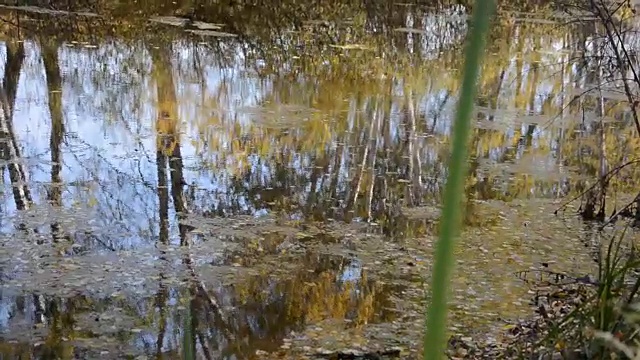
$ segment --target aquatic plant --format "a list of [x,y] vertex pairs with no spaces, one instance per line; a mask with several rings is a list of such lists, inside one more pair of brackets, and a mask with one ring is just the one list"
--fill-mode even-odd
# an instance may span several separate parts
[[457,107],[456,116],[453,128],[452,149],[447,180],[444,192],[444,201],[440,233],[436,248],[431,286],[431,301],[427,313],[424,349],[424,359],[438,360],[443,356],[445,340],[447,308],[448,285],[452,270],[454,241],[459,233],[461,218],[460,212],[467,159],[467,147],[470,119],[474,105],[474,100],[476,92],[476,84],[491,18],[495,8],[495,0],[482,1],[478,0],[473,13],[470,31],[467,37],[465,53],[465,64],[463,72],[463,80]]
[[636,360],[638,352],[637,345],[640,340],[638,328],[638,314],[640,309],[637,304],[637,296],[640,289],[640,279],[634,274],[640,263],[634,250],[634,245],[628,241],[626,228],[621,234],[608,238],[605,249],[597,254],[598,266],[597,279],[588,282],[577,295],[585,300],[577,301],[571,297],[569,302],[563,300],[562,302],[578,304],[571,312],[557,320],[547,319],[549,326],[548,334],[534,347],[560,350],[565,353],[577,352],[591,359],[600,359],[619,358],[617,352]]

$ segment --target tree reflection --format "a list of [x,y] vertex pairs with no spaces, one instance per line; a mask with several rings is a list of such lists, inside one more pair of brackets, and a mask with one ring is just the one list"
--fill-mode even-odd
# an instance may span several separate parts
[[[393,241],[434,233],[434,221],[410,219],[406,209],[440,204],[441,187],[446,178],[451,115],[459,88],[460,44],[467,26],[457,7],[443,7],[440,14],[423,6],[398,6],[389,2],[289,1],[282,3],[202,2],[196,5],[151,0],[133,11],[130,3],[106,1],[96,3],[96,9],[110,14],[99,22],[62,20],[67,31],[40,43],[51,121],[46,124],[49,137],[44,160],[34,149],[34,159],[51,163],[45,201],[59,209],[67,208],[64,190],[71,181],[96,181],[96,212],[77,221],[105,226],[95,236],[110,239],[114,245],[87,249],[92,254],[108,248],[148,251],[154,255],[153,293],[126,298],[121,294],[100,294],[88,285],[83,296],[51,297],[30,294],[12,302],[29,302],[31,308],[19,307],[16,313],[34,313],[50,332],[47,349],[58,357],[68,356],[73,349],[60,340],[82,331],[78,319],[94,310],[108,313],[122,310],[138,332],[114,335],[100,327],[82,334],[86,338],[115,338],[132,353],[143,350],[157,358],[176,356],[181,350],[211,358],[244,357],[258,349],[274,350],[288,332],[330,317],[349,319],[354,326],[394,318],[384,310],[391,289],[370,279],[356,261],[311,253],[284,258],[291,263],[275,262],[272,251],[252,252],[251,240],[265,246],[268,236],[257,231],[232,257],[202,260],[195,255],[197,245],[213,246],[218,234],[196,233],[186,220],[269,215],[299,230],[312,223],[331,219],[378,223],[375,229]],[[557,198],[590,185],[583,180],[573,181],[567,166],[595,176],[600,163],[591,155],[605,147],[608,161],[623,163],[626,155],[637,152],[638,140],[623,122],[603,132],[594,121],[583,121],[587,100],[568,105],[574,91],[595,79],[592,69],[574,60],[587,38],[573,27],[543,26],[511,20],[500,23],[492,37],[492,57],[483,68],[471,147],[473,154],[466,184],[466,225],[488,226],[475,200],[510,200],[533,196]],[[17,210],[27,210],[45,200],[31,194],[28,173],[39,171],[36,165],[25,165],[20,150],[37,146],[12,129],[19,87],[36,88],[37,80],[19,84],[22,73],[39,71],[39,64],[25,63],[24,42],[7,42],[5,72],[2,84],[1,151],[8,170]],[[150,15],[183,15],[195,6],[194,19],[216,24],[235,38],[201,38],[177,28],[147,22]],[[201,271],[235,264],[256,266],[268,276],[253,275],[234,283],[218,277],[206,278]],[[635,189],[636,167],[608,185],[617,191]],[[51,20],[39,22],[41,38],[61,32],[59,23]],[[50,221],[54,240],[60,241],[75,230],[62,231],[63,220]],[[65,121],[72,117],[89,116],[85,123]],[[73,199],[87,199],[83,189],[77,189]],[[280,245],[291,234],[274,233]],[[557,112],[563,121],[545,125]],[[357,273],[356,279],[343,280],[348,271]],[[62,40],[93,40],[85,45]],[[624,116],[612,105],[611,116]]]

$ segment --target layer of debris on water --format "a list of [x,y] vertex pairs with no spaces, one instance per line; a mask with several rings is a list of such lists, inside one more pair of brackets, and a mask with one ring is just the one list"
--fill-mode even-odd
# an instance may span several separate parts
[[[158,266],[166,266],[162,281],[167,286],[184,284],[185,278],[198,278],[204,288],[262,281],[272,282],[300,278],[285,287],[307,292],[305,296],[329,294],[324,290],[314,293],[313,288],[334,280],[306,280],[305,274],[317,272],[311,264],[318,261],[352,263],[359,283],[356,294],[370,294],[358,297],[360,302],[377,302],[344,309],[337,318],[329,303],[316,314],[307,314],[304,326],[287,334],[274,351],[254,350],[257,358],[336,359],[420,358],[425,311],[435,234],[390,238],[381,232],[378,225],[359,222],[348,224],[341,222],[310,223],[271,217],[202,218],[188,217],[182,222],[189,227],[191,236],[202,239],[188,249],[158,246],[144,251],[99,254],[63,258],[62,266],[55,247],[33,246],[28,242],[5,241],[0,250],[10,255],[5,265],[18,270],[2,283],[6,293],[13,290],[34,291],[47,296],[66,296],[84,294],[99,298],[151,297],[159,291]],[[584,230],[579,220],[570,216],[553,215],[553,202],[529,200],[525,202],[476,204],[484,215],[481,226],[469,226],[462,233],[456,253],[457,262],[452,282],[449,352],[452,358],[507,358],[517,346],[529,346],[542,336],[549,321],[565,313],[574,300],[582,296],[595,267],[590,250],[581,244]],[[118,335],[109,328],[144,328],[136,318],[116,312],[88,314],[85,322],[79,314],[76,327],[100,336],[99,348],[104,352],[111,351],[109,339]],[[415,209],[406,220],[437,223],[437,211],[430,207],[422,218]],[[566,274],[565,284],[554,280],[556,274]],[[22,333],[17,329],[10,337],[20,339]],[[543,279],[552,279],[545,288],[540,287]],[[363,313],[349,314],[354,309]],[[89,348],[99,345],[89,342]]]
[[[571,216],[553,214],[553,202],[531,201],[507,205],[495,203],[480,204],[488,215],[496,217],[493,227],[469,227],[462,235],[458,249],[456,271],[452,282],[453,292],[448,353],[451,359],[515,358],[526,352],[541,354],[549,349],[535,349],[534,345],[542,340],[553,321],[561,318],[593,292],[593,272],[596,268],[589,251],[581,243],[583,229],[579,221]],[[399,315],[391,322],[355,325],[341,319],[328,319],[310,325],[300,332],[292,332],[285,340],[277,353],[258,352],[261,358],[353,359],[420,358],[424,323],[425,296],[428,288],[432,248],[435,238],[428,236],[392,241],[374,233],[375,225],[336,225],[323,229],[323,233],[333,233],[340,241],[336,243],[314,243],[316,251],[358,258],[369,278],[402,286],[402,291],[392,297],[394,309]],[[558,351],[551,351],[548,356],[560,356]]]

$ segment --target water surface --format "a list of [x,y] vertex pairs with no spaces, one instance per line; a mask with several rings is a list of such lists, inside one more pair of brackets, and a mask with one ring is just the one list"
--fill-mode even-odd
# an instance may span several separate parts
[[[4,37],[0,47],[2,83],[0,127],[4,195],[0,200],[0,352],[8,358],[107,358],[138,357],[181,358],[191,349],[203,358],[244,359],[290,347],[285,339],[338,319],[346,332],[405,321],[408,313],[418,319],[435,234],[454,108],[459,86],[462,44],[467,30],[467,16],[462,6],[439,7],[383,2],[320,2],[313,6],[292,1],[274,5],[204,4],[194,10],[188,4],[157,1],[122,4],[105,0],[87,8],[70,9],[76,15],[33,8],[0,7]],[[579,241],[585,228],[571,217],[552,217],[561,200],[594,171],[578,167],[580,150],[571,140],[579,133],[587,139],[595,136],[577,108],[567,105],[584,82],[584,73],[574,61],[585,30],[578,25],[560,26],[552,19],[544,23],[503,16],[496,22],[482,74],[473,132],[464,212],[466,227],[455,283],[452,331],[463,332],[506,318],[528,315],[527,287],[512,274],[553,260],[558,271],[586,272],[593,264]],[[623,136],[628,128],[622,125],[612,131]],[[414,309],[401,305],[411,299]]]

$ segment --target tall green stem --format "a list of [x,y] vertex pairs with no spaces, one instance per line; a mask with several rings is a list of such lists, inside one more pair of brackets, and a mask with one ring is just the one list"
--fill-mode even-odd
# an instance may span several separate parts
[[445,342],[447,311],[447,300],[449,289],[449,283],[454,260],[453,252],[454,248],[454,242],[458,235],[461,224],[461,210],[464,190],[463,186],[467,167],[467,143],[470,119],[474,105],[476,90],[476,85],[490,21],[495,7],[495,0],[476,0],[470,31],[467,38],[463,79],[452,136],[452,149],[447,180],[445,187],[443,209],[441,221],[440,237],[437,243],[432,277],[431,294],[431,303],[427,312],[426,331],[424,349],[424,360],[439,360],[443,355],[445,348]]

